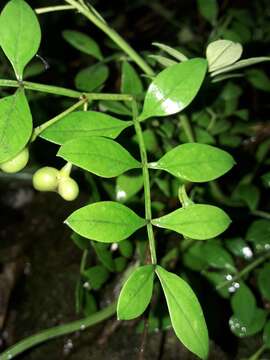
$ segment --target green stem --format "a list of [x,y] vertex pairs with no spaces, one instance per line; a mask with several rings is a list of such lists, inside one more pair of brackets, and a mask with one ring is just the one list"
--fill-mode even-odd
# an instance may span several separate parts
[[147,229],[151,259],[152,264],[157,264],[157,258],[156,254],[155,241],[153,229],[151,221],[152,219],[151,201],[150,180],[149,176],[148,163],[147,154],[144,141],[142,130],[140,122],[138,118],[138,111],[135,99],[132,103],[132,108],[134,125],[138,141],[139,146],[142,165],[143,178],[144,186],[145,208],[145,216],[147,223]]
[[154,76],[154,72],[150,66],[147,63],[129,44],[113,29],[101,18],[96,15],[91,9],[86,6],[84,6],[80,3],[75,0],[65,0],[65,2],[73,6],[82,14],[88,19],[97,27],[102,31],[122,49],[145,73],[150,76]]
[[80,265],[80,274],[82,275],[85,269],[88,255],[88,249],[85,249],[83,252]]
[[74,6],[70,5],[60,5],[56,6],[52,6],[39,8],[34,9],[37,14],[42,14],[50,12],[60,11],[67,10],[73,10],[74,8]]
[[264,353],[266,349],[266,345],[262,345],[252,356],[247,359],[250,360],[258,360],[263,353]]
[[65,116],[72,112],[79,107],[84,104],[87,103],[86,99],[83,99],[79,101],[78,102],[67,109],[53,118],[49,120],[41,125],[36,127],[33,132],[32,139],[31,137],[31,142],[35,141],[38,136],[46,129],[53,124],[57,122],[63,118]]
[[186,115],[180,115],[179,117],[181,124],[182,127],[187,137],[188,142],[196,142],[195,137],[193,133],[193,131],[188,118]]
[[114,303],[88,317],[66,324],[54,327],[40,332],[23,340],[12,346],[5,351],[0,355],[0,360],[9,360],[29,349],[41,343],[57,337],[72,333],[76,331],[84,330],[86,328],[94,325],[101,322],[106,319],[110,318],[114,314],[116,310],[116,303]]
[[87,98],[89,100],[102,100],[123,101],[132,101],[133,97],[127,94],[120,94],[98,93],[84,93],[66,88],[31,82],[25,81],[21,84],[20,84],[15,80],[0,79],[0,86],[5,87],[19,87],[23,85],[24,88],[29,90],[42,92],[45,93],[79,99]]
[[216,290],[218,290],[227,286],[233,282],[237,281],[257,267],[267,260],[270,256],[270,252],[267,252],[252,262],[248,265],[230,280],[229,281],[227,280],[223,282],[216,286]]
[[270,213],[264,211],[258,210],[253,210],[251,213],[252,215],[257,216],[270,220]]

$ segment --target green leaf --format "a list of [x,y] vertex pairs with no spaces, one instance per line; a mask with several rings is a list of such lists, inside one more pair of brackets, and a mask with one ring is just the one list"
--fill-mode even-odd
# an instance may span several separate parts
[[162,217],[152,220],[152,224],[158,227],[169,229],[193,239],[202,240],[213,238],[225,231],[231,222],[227,214],[220,208],[210,205],[195,204],[197,205],[191,205],[186,208],[181,208]]
[[256,308],[254,311],[252,318],[249,322],[248,324],[240,320],[238,316],[234,315],[230,318],[229,323],[231,331],[237,336],[241,338],[242,337],[254,335],[261,331],[263,328],[265,323],[266,317],[266,311],[262,309]]
[[265,219],[261,219],[253,222],[252,223],[249,227],[246,236],[246,240],[251,242],[254,243],[255,249],[258,251],[269,250],[270,248],[270,221]]
[[115,271],[120,273],[124,271],[126,267],[127,263],[127,259],[124,257],[121,256],[114,259],[114,261]]
[[264,328],[263,336],[263,340],[265,344],[268,349],[270,348],[270,320],[268,320]]
[[260,193],[258,187],[252,184],[247,184],[241,183],[243,184],[239,184],[235,190],[232,195],[232,198],[236,200],[240,200],[244,202],[248,206],[251,211],[253,211],[257,208],[260,198]]
[[180,341],[192,352],[196,354],[200,359],[207,359],[209,345],[208,334],[206,325],[202,310],[195,294],[189,285],[182,279],[176,275],[167,271],[158,265],[156,271],[162,286],[166,299],[173,328]]
[[143,178],[141,174],[132,175],[128,175],[124,174],[117,177],[116,184],[116,200],[118,201],[125,202],[140,191],[142,189],[143,185]]
[[184,253],[183,251],[182,258],[183,264],[187,267],[195,271],[200,271],[206,268],[207,266],[204,257],[205,254],[202,251],[202,243],[198,242],[194,242]]
[[189,143],[180,145],[167,152],[157,163],[150,163],[150,168],[165,170],[173,175],[182,179],[194,182],[204,182],[216,179],[224,174],[231,169],[235,162],[234,161],[230,154],[220,149],[206,144],[192,143]]
[[133,245],[131,241],[129,240],[124,240],[119,243],[119,250],[121,254],[123,257],[130,258],[132,256],[133,252]]
[[154,269],[153,265],[146,265],[138,268],[131,274],[125,283],[121,291],[118,299],[117,310],[117,316],[118,320],[130,320],[135,318],[141,315],[145,310],[149,304],[151,299],[153,288],[154,273]]
[[171,66],[159,73],[149,87],[146,94],[142,113],[139,118],[142,120],[155,116],[164,116],[174,114],[182,110],[188,106],[194,98],[199,90],[204,79],[207,67],[207,62],[203,59],[198,58],[196,59],[189,60],[182,63]]
[[266,300],[270,301],[270,263],[266,263],[263,268],[259,270],[258,275],[258,286],[262,295]]
[[77,247],[78,247],[82,250],[88,249],[89,247],[89,240],[81,236],[76,233],[73,233],[71,236],[71,238]]
[[114,139],[126,128],[132,125],[132,121],[122,121],[104,113],[93,111],[77,111],[69,114],[43,131],[40,136],[45,139],[54,143],[61,145],[70,140],[81,137],[102,136]]
[[105,65],[101,64],[97,64],[83,69],[78,72],[75,78],[75,85],[77,89],[82,91],[91,92],[98,89],[106,81],[109,75],[109,68]]
[[101,288],[103,284],[107,281],[109,277],[109,273],[107,269],[103,266],[101,265],[98,265],[94,266],[84,270],[82,274],[87,280],[90,286],[90,289],[97,290]]
[[204,244],[202,248],[201,249],[205,262],[210,266],[214,268],[221,269],[226,269],[229,271],[234,272],[235,268],[233,259],[229,253],[220,245],[209,242],[205,244]]
[[134,212],[130,209],[122,204],[116,202],[106,201],[95,203],[83,207],[77,210],[70,215],[65,222],[69,227],[80,235],[93,240],[107,243],[118,242],[127,238],[137,230],[145,225],[145,220],[141,218]]
[[78,31],[70,30],[64,30],[62,33],[64,39],[72,46],[78,50],[82,52],[92,56],[99,60],[103,59],[99,46],[96,42],[96,41],[87,35]]
[[255,88],[268,92],[270,91],[270,80],[264,71],[263,71],[259,69],[251,69],[245,72],[248,80]]
[[41,41],[41,30],[35,13],[25,1],[21,0],[11,0],[6,5],[2,11],[0,18],[0,44],[5,54],[13,66],[16,76],[20,80],[22,80],[24,68],[37,52]]
[[262,62],[269,61],[270,61],[270,57],[255,57],[253,58],[245,59],[238,61],[232,65],[228,66],[225,67],[212,72],[211,76],[215,76],[225,72],[237,70],[243,68],[257,64]]
[[121,89],[121,92],[125,94],[130,94],[135,96],[139,95],[143,93],[143,86],[141,80],[136,71],[130,63],[126,61],[124,61],[122,65]]
[[241,44],[228,40],[218,40],[210,43],[207,47],[206,51],[206,55],[208,62],[209,72],[212,72],[221,69],[234,63],[241,57],[243,49]]
[[99,103],[99,107],[101,111],[108,111],[115,114],[120,115],[126,115],[131,116],[132,114],[131,109],[127,107],[123,104],[119,102],[106,100],[107,101],[100,101]]
[[112,255],[112,253],[108,247],[109,245],[105,243],[100,243],[92,241],[92,245],[100,262],[111,272],[114,272],[115,270],[115,264]]
[[197,0],[199,11],[203,18],[204,18],[210,22],[212,24],[214,24],[217,18],[218,12],[218,7],[217,0]]
[[62,145],[57,155],[74,164],[90,172],[102,177],[108,178],[117,176],[128,170],[135,168],[140,168],[141,164],[130,155],[129,152],[116,142],[110,139],[99,137],[92,137],[90,138],[82,138],[69,141]]
[[0,146],[1,150],[0,155],[0,163],[2,163],[9,160],[19,153],[26,145],[30,138],[32,133],[32,117],[27,100],[25,96],[24,90],[18,89],[14,95],[8,96],[0,100]]
[[250,323],[253,317],[254,313],[256,309],[256,301],[254,296],[250,289],[243,283],[241,283],[239,289],[235,292],[231,298],[231,303],[232,309],[236,317],[238,317],[240,321],[245,323],[248,324]]
[[178,64],[177,63],[176,61],[166,57],[159,55],[149,55],[150,58],[155,60],[158,63],[164,67],[168,67],[174,65]]

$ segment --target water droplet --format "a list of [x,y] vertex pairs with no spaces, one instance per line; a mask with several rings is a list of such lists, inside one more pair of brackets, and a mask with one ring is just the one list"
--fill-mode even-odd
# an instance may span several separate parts
[[233,282],[232,285],[236,288],[234,289],[239,289],[240,288],[240,284],[237,282]]
[[234,293],[236,290],[234,286],[229,286],[228,290],[230,293]]
[[225,276],[226,280],[231,281],[232,279],[232,275],[230,274],[228,274]]
[[89,282],[84,282],[83,287],[86,289],[90,289],[90,285]]
[[116,200],[118,201],[122,201],[126,199],[127,195],[125,191],[123,190],[118,190],[116,194]]
[[117,243],[113,243],[110,248],[112,252],[113,251],[116,251],[118,248],[118,244]]
[[74,346],[73,341],[71,339],[67,339],[69,340],[66,340],[64,344],[63,351],[64,355],[68,355],[70,353]]
[[87,328],[86,327],[83,323],[80,327],[80,330],[83,331]]
[[250,247],[249,246],[245,246],[242,248],[242,252],[245,258],[248,259],[252,258],[253,257],[253,253]]

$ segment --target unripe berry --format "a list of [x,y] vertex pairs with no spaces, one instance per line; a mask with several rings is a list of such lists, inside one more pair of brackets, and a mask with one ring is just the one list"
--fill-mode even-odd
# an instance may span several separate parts
[[27,165],[29,158],[29,153],[28,148],[24,148],[22,151],[13,158],[1,164],[0,163],[0,167],[3,172],[10,173],[15,173],[20,171]]
[[36,190],[41,191],[52,191],[56,190],[58,184],[58,180],[59,172],[58,170],[52,167],[43,167],[36,171],[34,175],[33,176],[33,186]]
[[79,193],[79,188],[77,183],[74,179],[67,177],[68,178],[64,178],[59,181],[58,192],[61,197],[65,200],[68,201],[72,201],[76,199]]

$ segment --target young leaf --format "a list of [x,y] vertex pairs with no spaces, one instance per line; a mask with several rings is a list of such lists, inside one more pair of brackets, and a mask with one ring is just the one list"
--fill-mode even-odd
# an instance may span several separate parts
[[215,76],[225,72],[237,70],[243,68],[254,65],[261,62],[270,61],[270,57],[255,57],[253,58],[245,59],[238,61],[235,63],[229,66],[227,66],[221,69],[216,70],[211,73],[211,76]]
[[188,60],[188,58],[182,53],[176,49],[173,48],[167,45],[161,43],[155,42],[151,44],[159,48],[168,54],[173,57],[180,62]]
[[102,64],[97,64],[83,69],[78,72],[75,78],[75,85],[78,90],[84,91],[91,92],[99,88],[107,79],[109,75],[109,69],[106,65]]
[[152,224],[158,227],[169,229],[193,239],[202,240],[213,238],[225,231],[231,222],[227,214],[220,208],[210,205],[195,204],[197,205],[191,205],[186,208],[182,208],[178,209],[173,212],[159,218],[152,220]]
[[230,318],[229,323],[231,331],[237,336],[241,338],[246,336],[250,336],[255,334],[259,332],[263,329],[265,322],[267,314],[265,310],[259,308],[255,308],[254,312],[252,317],[248,323],[246,323],[240,319],[237,315],[234,315]]
[[238,317],[240,321],[245,322],[243,323],[249,324],[251,321],[253,317],[254,313],[256,309],[256,301],[254,296],[250,289],[243,283],[241,283],[240,288],[233,295],[231,299],[231,303],[232,309],[236,317]]
[[209,71],[212,72],[233,64],[241,57],[243,49],[241,44],[228,40],[218,40],[209,44],[206,50],[206,55],[208,62]]
[[154,273],[154,269],[153,265],[146,265],[138,268],[134,270],[125,283],[121,291],[118,299],[117,310],[117,316],[118,320],[130,320],[135,318],[141,315],[145,310],[149,304],[152,295],[153,287]]
[[22,80],[24,68],[37,52],[40,44],[41,36],[41,30],[35,13],[25,1],[21,0],[10,0],[2,11],[0,18],[0,44],[5,54],[13,66],[16,76],[20,80]]
[[256,88],[264,91],[269,92],[270,90],[270,80],[264,71],[263,71],[259,69],[251,69],[246,71],[247,80]]
[[132,121],[122,121],[104,113],[93,111],[77,111],[69,114],[43,131],[40,136],[47,140],[61,145],[70,140],[81,137],[102,136],[114,139],[126,128],[132,125]]
[[180,63],[169,67],[160,72],[149,86],[145,98],[142,114],[140,115],[140,119],[143,120],[155,116],[164,116],[174,114],[182,110],[189,105],[196,95],[200,88],[204,79],[207,67],[207,62],[203,59],[197,58]]
[[203,313],[197,298],[190,286],[182,279],[176,275],[167,271],[158,265],[156,271],[162,286],[166,299],[173,328],[177,336],[184,345],[192,352],[202,359],[206,359],[208,354],[209,342],[207,329]]
[[265,219],[262,219],[252,222],[248,229],[246,236],[246,240],[251,242],[254,243],[255,249],[259,251],[266,250],[268,250],[270,246],[270,221]]
[[92,56],[99,60],[103,59],[99,46],[96,42],[96,41],[87,35],[78,31],[70,30],[64,30],[62,33],[64,39],[72,46],[78,50],[82,52]]
[[0,100],[0,163],[4,162],[9,160],[19,153],[26,145],[30,138],[32,133],[32,117],[27,100],[25,96],[24,90],[18,89],[14,95],[9,96],[5,97]]
[[192,182],[204,182],[216,179],[224,174],[231,169],[234,164],[234,161],[230,154],[220,149],[209,145],[196,143],[189,143],[180,145],[167,152],[157,163],[150,163],[150,167],[152,168],[165,170],[173,175]]
[[135,168],[140,168],[141,164],[130,155],[129,152],[116,142],[110,139],[99,137],[91,137],[90,139],[86,138],[74,139],[63,144],[60,149],[57,155],[72,163],[77,166],[97,175],[103,177],[108,178],[117,176],[128,170]]
[[130,63],[126,61],[124,61],[122,65],[121,89],[121,92],[125,94],[130,94],[135,96],[139,95],[143,93],[143,86],[141,80],[136,71]]
[[77,210],[70,215],[65,222],[69,227],[80,235],[93,240],[108,243],[118,242],[127,238],[137,230],[145,225],[145,220],[141,218],[134,212],[130,209],[122,204],[116,202],[106,201],[95,203],[83,207]]

